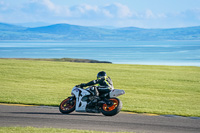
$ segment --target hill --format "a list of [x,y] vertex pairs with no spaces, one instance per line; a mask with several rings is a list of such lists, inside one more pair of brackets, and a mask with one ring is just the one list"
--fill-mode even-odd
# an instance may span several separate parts
[[4,23],[0,23],[0,29],[1,33],[3,31],[18,31],[26,29],[25,27],[13,25]]
[[25,27],[8,24],[2,23],[0,23],[0,40],[57,40],[61,41],[72,40],[88,40],[119,41],[123,41],[144,40],[142,41],[151,40],[200,40],[200,26],[192,27],[181,28],[163,29],[146,29],[134,27],[130,27],[120,28],[110,29],[94,27],[80,26],[76,25],[64,24],[58,24],[40,27],[32,28]]

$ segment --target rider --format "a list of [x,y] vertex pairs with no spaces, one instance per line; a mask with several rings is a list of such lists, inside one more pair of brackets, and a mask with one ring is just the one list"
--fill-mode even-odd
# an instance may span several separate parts
[[91,86],[97,84],[98,84],[98,87],[94,87],[94,95],[98,97],[99,95],[99,93],[106,93],[110,92],[110,90],[114,89],[113,84],[113,83],[110,77],[107,76],[106,72],[102,71],[100,71],[97,75],[97,79],[89,82],[85,84],[85,83],[80,84],[81,89],[83,87]]

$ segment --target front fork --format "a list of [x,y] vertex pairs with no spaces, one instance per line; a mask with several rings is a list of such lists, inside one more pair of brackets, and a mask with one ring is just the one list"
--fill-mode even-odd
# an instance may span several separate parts
[[69,99],[67,102],[67,104],[73,105],[74,103],[75,96],[72,96],[68,97]]

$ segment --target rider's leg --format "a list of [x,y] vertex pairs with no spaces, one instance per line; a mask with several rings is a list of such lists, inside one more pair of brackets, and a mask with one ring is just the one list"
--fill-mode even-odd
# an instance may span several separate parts
[[94,86],[94,92],[95,96],[97,96],[98,98],[99,94],[98,87],[96,86]]
[[108,88],[104,87],[99,87],[98,90],[100,94],[101,99],[106,102],[106,103],[108,106],[112,106],[114,104],[109,100],[110,98],[109,92],[111,91],[111,89],[107,87]]

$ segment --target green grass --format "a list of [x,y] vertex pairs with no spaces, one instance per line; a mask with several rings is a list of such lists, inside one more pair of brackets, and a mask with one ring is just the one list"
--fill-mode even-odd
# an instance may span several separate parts
[[61,101],[71,94],[72,87],[78,84],[87,82],[95,79],[98,72],[104,70],[112,79],[114,83],[114,87],[117,89],[125,89],[126,94],[119,97],[123,103],[123,111],[137,112],[142,113],[169,114],[188,116],[200,116],[200,67],[168,66],[133,65],[117,64],[101,64],[81,63],[59,62],[42,61],[22,60],[16,60],[0,59],[0,102],[5,103],[19,103],[26,104],[49,105],[59,105]]
[[[52,128],[42,128],[26,127],[0,127],[0,133],[109,133],[107,132],[96,131],[80,130],[68,129]],[[119,133],[129,133],[127,132],[116,132]]]

